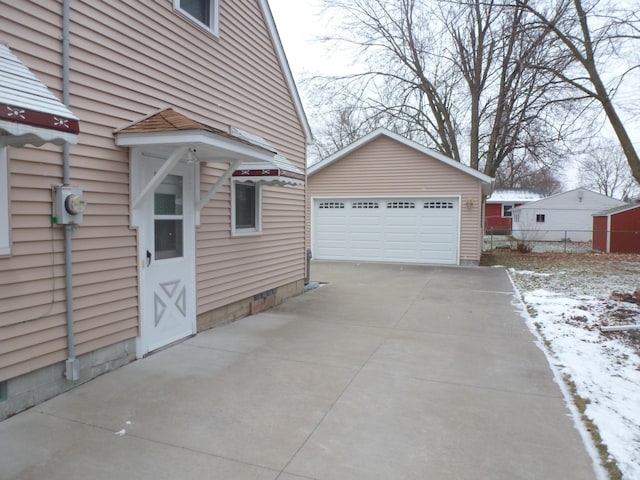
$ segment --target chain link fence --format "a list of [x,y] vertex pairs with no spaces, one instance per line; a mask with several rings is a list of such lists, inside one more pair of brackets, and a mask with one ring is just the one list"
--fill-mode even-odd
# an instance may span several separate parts
[[484,237],[484,250],[503,249],[511,249],[526,252],[555,252],[576,253],[594,251],[624,253],[640,253],[640,231],[636,230],[548,230],[538,229],[524,230],[520,229],[513,231],[509,234],[493,229],[486,229]]

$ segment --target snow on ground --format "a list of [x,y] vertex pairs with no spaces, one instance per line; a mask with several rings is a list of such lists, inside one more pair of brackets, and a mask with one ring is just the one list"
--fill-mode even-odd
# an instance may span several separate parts
[[568,376],[575,385],[577,394],[588,402],[584,413],[597,427],[604,443],[625,479],[640,479],[640,331],[629,331],[621,333],[602,333],[598,327],[605,325],[640,324],[640,304],[622,301],[620,296],[611,296],[613,292],[632,292],[640,287],[640,256],[615,258],[593,254],[573,255],[546,254],[549,258],[523,255],[508,271],[531,315],[533,323],[547,345],[549,358],[562,376]]

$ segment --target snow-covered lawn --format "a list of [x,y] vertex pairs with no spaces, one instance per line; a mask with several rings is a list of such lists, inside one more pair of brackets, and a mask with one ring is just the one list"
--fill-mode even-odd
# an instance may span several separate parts
[[578,396],[577,403],[584,416],[595,425],[609,454],[608,460],[615,462],[620,473],[609,464],[609,473],[613,478],[640,479],[640,330],[604,334],[599,327],[609,325],[640,324],[640,291],[635,299],[631,294],[640,288],[640,255],[569,254],[549,253],[518,254],[495,250],[492,262],[506,266],[514,284],[525,304],[531,318],[531,327],[536,329],[544,342],[548,357],[556,369],[570,383],[568,389]]

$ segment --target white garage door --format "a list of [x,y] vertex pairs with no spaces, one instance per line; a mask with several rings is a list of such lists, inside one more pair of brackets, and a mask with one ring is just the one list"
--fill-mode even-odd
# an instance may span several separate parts
[[313,237],[313,255],[315,259],[334,260],[349,260],[441,264],[458,264],[459,214],[459,199],[448,198],[397,198],[315,199],[314,204],[312,233]]

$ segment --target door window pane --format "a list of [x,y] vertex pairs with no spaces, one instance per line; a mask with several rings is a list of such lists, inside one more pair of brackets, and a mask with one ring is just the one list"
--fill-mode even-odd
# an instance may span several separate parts
[[183,257],[183,178],[179,175],[168,175],[157,188],[154,194],[154,233],[155,259],[159,260],[163,259],[179,257]]
[[182,215],[183,211],[183,192],[182,177],[178,175],[168,175],[165,179],[155,191],[154,202],[154,211],[155,215]]
[[155,219],[155,260],[179,257],[183,256],[183,220],[161,220]]

